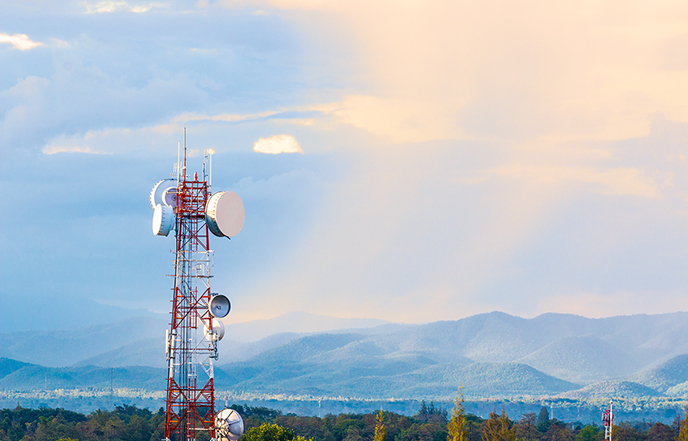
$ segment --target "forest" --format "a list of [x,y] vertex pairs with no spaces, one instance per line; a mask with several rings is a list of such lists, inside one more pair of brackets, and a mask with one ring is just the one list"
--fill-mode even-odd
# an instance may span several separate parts
[[[603,441],[605,429],[599,425],[564,422],[549,417],[548,410],[544,406],[539,413],[524,414],[517,420],[511,420],[503,410],[495,409],[487,419],[464,412],[462,401],[457,399],[453,410],[422,402],[416,415],[406,416],[382,410],[376,413],[328,415],[321,417],[304,417],[264,407],[232,405],[244,418],[245,432],[242,441],[501,441]],[[98,410],[87,415],[63,409],[42,408],[32,409],[19,407],[0,410],[0,441],[158,441],[164,438],[164,411],[161,407],[157,412],[134,406],[122,405],[110,410]],[[671,425],[648,421],[627,421],[614,424],[613,441],[688,441],[688,420],[677,416]],[[196,437],[198,441],[206,441],[210,438],[205,432]]]

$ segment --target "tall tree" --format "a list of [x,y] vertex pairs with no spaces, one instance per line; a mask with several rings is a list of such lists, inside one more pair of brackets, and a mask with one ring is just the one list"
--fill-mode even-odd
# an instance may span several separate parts
[[509,419],[504,409],[502,409],[501,415],[498,416],[494,410],[490,413],[490,417],[484,424],[482,438],[483,441],[515,441],[516,439],[514,428],[509,429]]
[[466,424],[466,420],[464,404],[463,385],[458,390],[454,402],[454,406],[451,419],[448,425],[448,432],[447,441],[467,441],[467,436],[468,428]]
[[679,423],[679,430],[678,435],[676,439],[676,441],[688,441],[688,407],[686,407],[685,410],[685,419]]
[[374,436],[374,441],[386,441],[387,436],[387,432],[384,423],[384,416],[382,407],[376,417],[376,424]]
[[544,433],[548,430],[550,422],[549,412],[548,412],[546,407],[544,406],[543,405],[537,419],[537,427],[539,431]]
[[536,426],[536,415],[533,413],[527,413],[523,414],[520,421],[514,424],[514,426],[516,437],[519,441],[536,441],[540,439],[541,435]]

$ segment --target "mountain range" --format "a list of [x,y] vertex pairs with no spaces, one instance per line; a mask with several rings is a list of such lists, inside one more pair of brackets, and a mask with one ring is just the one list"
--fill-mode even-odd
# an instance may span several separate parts
[[[443,321],[420,325],[402,325],[364,319],[355,320],[337,319],[298,313],[271,320],[226,325],[227,336],[220,344],[221,361],[216,370],[216,389],[235,392],[274,395],[300,395],[361,398],[450,398],[462,384],[468,397],[560,395],[573,398],[582,397],[685,396],[688,388],[688,313],[622,316],[596,319],[567,314],[544,314],[529,320],[494,311],[454,321]],[[0,333],[0,389],[35,389],[58,384],[62,387],[103,387],[115,376],[120,387],[164,389],[164,330],[167,325],[163,317],[146,317],[75,331]]]

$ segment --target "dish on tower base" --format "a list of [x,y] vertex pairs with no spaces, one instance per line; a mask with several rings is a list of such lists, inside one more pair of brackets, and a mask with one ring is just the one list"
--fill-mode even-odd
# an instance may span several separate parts
[[152,228],[153,234],[160,236],[167,236],[172,228],[174,221],[174,215],[172,207],[166,205],[156,204],[152,224]]
[[231,191],[214,193],[209,199],[206,206],[206,220],[208,227],[213,234],[219,237],[234,237],[240,232],[243,226],[245,217],[245,211],[243,203],[240,197],[235,193]]
[[244,434],[244,423],[238,412],[232,409],[226,408],[217,413],[215,419],[216,439],[219,441],[236,441]]

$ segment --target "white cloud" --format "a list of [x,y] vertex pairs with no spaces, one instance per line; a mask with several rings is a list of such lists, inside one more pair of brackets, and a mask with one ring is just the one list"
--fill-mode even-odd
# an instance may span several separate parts
[[295,138],[290,135],[277,135],[267,138],[262,138],[255,142],[253,150],[260,153],[274,154],[287,153],[303,153],[303,151]]
[[123,11],[137,13],[143,13],[148,11],[155,7],[161,7],[165,5],[159,3],[131,4],[124,1],[102,1],[97,3],[85,3],[84,6],[88,14],[95,13],[109,13]]
[[59,136],[52,140],[42,149],[42,154],[51,155],[58,153],[76,153],[99,154],[108,154],[105,152],[95,150],[85,142],[94,136],[92,132],[88,132],[84,137],[74,136],[68,137],[63,135]]
[[43,44],[39,42],[35,42],[29,39],[29,37],[25,34],[21,34],[9,35],[4,33],[0,33],[0,43],[7,43],[12,44],[15,48],[23,51],[32,49],[39,46],[42,46]]

